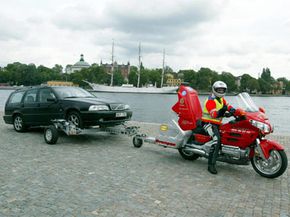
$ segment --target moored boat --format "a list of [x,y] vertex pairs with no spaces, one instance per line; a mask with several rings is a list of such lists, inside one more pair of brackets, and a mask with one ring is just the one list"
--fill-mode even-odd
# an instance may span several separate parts
[[124,84],[121,86],[110,86],[97,84],[88,82],[89,81],[83,81],[89,84],[94,91],[99,92],[110,92],[129,93],[141,93],[160,94],[165,94],[176,93],[178,87],[166,87],[158,88],[153,86],[143,87],[138,87],[140,88],[135,87],[131,84]]

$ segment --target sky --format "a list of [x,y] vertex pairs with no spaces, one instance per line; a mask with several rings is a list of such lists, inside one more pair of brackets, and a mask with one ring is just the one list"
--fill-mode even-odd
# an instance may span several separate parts
[[60,64],[64,67],[68,64],[73,64],[80,60],[80,54],[84,55],[85,62],[91,63],[110,63],[112,52],[112,40],[115,44],[114,57],[119,64],[130,62],[131,65],[138,65],[138,47],[141,42],[141,54],[143,65],[147,68],[162,68],[163,48],[165,52],[165,64],[175,71],[183,69],[192,69],[197,70],[201,67],[207,67],[218,72],[231,72],[235,77],[246,73],[256,78],[261,74],[263,68],[269,67],[273,78],[285,77],[290,81],[290,1],[286,0],[178,0],[173,1],[167,0],[12,0],[8,1],[0,0],[0,66],[3,67],[10,63],[19,62],[27,64],[31,63],[52,67],[56,64]]

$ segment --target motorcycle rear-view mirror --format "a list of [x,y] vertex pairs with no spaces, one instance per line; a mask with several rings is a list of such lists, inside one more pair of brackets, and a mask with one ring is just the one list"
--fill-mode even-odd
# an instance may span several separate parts
[[263,107],[259,107],[259,111],[263,113],[265,113],[265,109]]

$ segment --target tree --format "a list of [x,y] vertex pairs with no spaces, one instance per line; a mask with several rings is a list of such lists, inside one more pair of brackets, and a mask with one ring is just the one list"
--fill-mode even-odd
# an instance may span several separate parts
[[128,77],[129,83],[135,85],[133,86],[137,86],[137,81],[138,77],[137,79],[138,68],[134,66],[131,66],[130,69],[130,73]]
[[63,67],[61,65],[57,64],[55,64],[55,66],[51,69],[55,72],[61,74],[63,71]]
[[259,86],[259,82],[254,78],[252,77],[248,74],[243,74],[241,78],[241,82],[240,91],[244,91],[252,93],[256,93],[260,88]]
[[196,72],[193,70],[180,70],[178,73],[178,77],[182,79],[182,77],[185,82],[189,82],[189,85],[194,88],[198,87],[197,86],[197,72]]
[[218,80],[218,73],[208,68],[201,68],[197,73],[196,81],[197,87],[197,89],[207,91],[211,91],[211,87],[214,82]]
[[262,93],[270,93],[274,90],[275,80],[271,75],[270,69],[268,68],[263,68],[262,74],[261,75],[261,79],[260,77],[259,82]]
[[237,91],[236,79],[231,73],[227,72],[222,72],[222,73],[219,77],[220,80],[226,83],[228,88],[228,92],[232,92]]

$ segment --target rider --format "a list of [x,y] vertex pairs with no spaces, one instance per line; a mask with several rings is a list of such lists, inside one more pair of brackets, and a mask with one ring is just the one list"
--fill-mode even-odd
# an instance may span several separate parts
[[221,140],[219,131],[219,127],[222,123],[222,119],[226,111],[230,112],[231,114],[235,114],[236,110],[232,106],[228,104],[224,98],[227,89],[227,85],[222,81],[216,81],[212,87],[212,93],[204,103],[203,113],[202,117],[203,127],[207,133],[211,136],[212,140],[212,144],[210,149],[208,161],[208,171],[213,174],[218,174],[215,166],[217,157],[221,144]]

